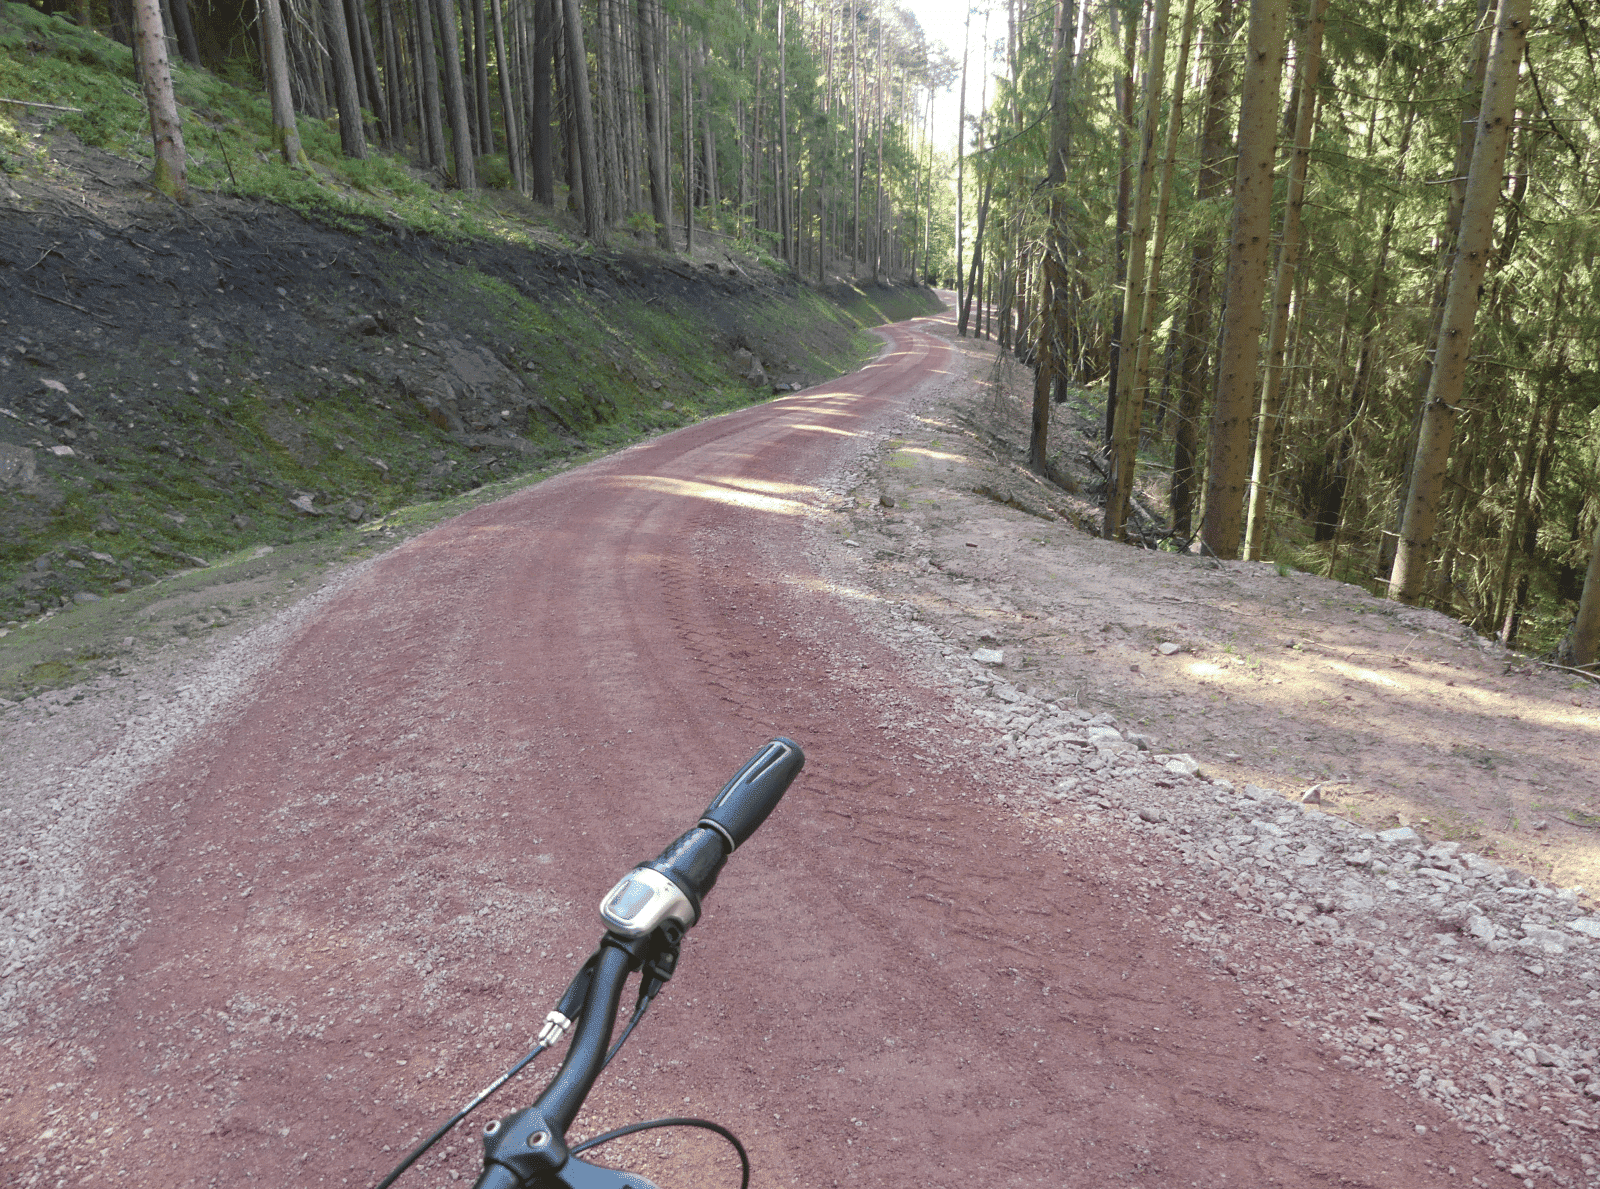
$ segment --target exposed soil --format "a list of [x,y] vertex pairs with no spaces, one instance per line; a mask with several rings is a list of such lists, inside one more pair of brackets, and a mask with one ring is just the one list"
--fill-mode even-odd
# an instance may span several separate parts
[[[1509,699],[1507,657],[1322,580],[1096,543],[1070,527],[1088,506],[1037,483],[1011,461],[1020,410],[980,347],[927,323],[893,328],[881,362],[844,382],[689,428],[480,508],[331,580],[313,600],[239,632],[230,650],[176,639],[136,674],[34,700],[0,718],[0,786],[13,791],[8,876],[26,895],[8,913],[0,1174],[16,1184],[369,1185],[415,1138],[517,1056],[597,931],[592,906],[619,872],[675,835],[755,743],[780,730],[803,741],[811,761],[786,803],[727,869],[673,984],[594,1096],[581,1133],[656,1114],[698,1113],[733,1125],[752,1149],[759,1184],[1570,1185],[1592,1176],[1595,945],[1560,922],[1592,920],[1578,905],[1476,856],[1366,838],[1361,827],[1284,801],[1330,766],[1354,779],[1321,807],[1380,814],[1345,788],[1387,789],[1380,728],[1320,717],[1334,700],[1463,742],[1485,737],[1462,687]],[[672,1185],[737,1183],[716,1146],[672,1136],[621,1145],[607,1155]],[[1543,673],[1513,675],[1523,718],[1570,713],[1571,694]],[[472,1123],[410,1177],[421,1185],[473,1175]],[[1469,890],[1491,936],[1467,935],[1437,883]],[[1450,790],[1434,784],[1405,811],[1423,831],[1443,821]],[[1557,742],[1580,722],[1522,750],[1581,770]],[[1480,790],[1504,778],[1480,766],[1462,773]]]

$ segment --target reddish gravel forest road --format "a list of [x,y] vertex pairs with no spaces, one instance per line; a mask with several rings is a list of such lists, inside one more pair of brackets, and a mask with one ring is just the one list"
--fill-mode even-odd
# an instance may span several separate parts
[[[855,623],[807,559],[805,525],[833,500],[817,481],[919,395],[951,381],[947,318],[888,327],[889,350],[872,367],[828,385],[674,433],[479,509],[409,542],[357,574],[293,640],[271,673],[106,824],[78,935],[51,961],[60,983],[35,1005],[19,1050],[6,1056],[0,1183],[23,1186],[368,1186],[416,1139],[520,1054],[599,929],[594,906],[618,874],[685,829],[731,770],[772,733],[796,737],[810,760],[787,800],[726,869],[676,978],[600,1086],[574,1137],[637,1118],[687,1112],[730,1124],[751,1147],[757,1186],[1173,1186],[1509,1184],[1452,1124],[1358,1074],[1339,1072],[1299,1033],[1246,1016],[1236,984],[1190,960],[1117,877],[1112,856],[982,801],[981,773],[950,747],[938,763],[897,747],[885,719],[943,722],[948,698]],[[672,1189],[735,1187],[738,1167],[717,1144],[668,1133],[611,1149]],[[526,1074],[400,1183],[419,1186],[471,1181],[480,1123],[527,1100],[537,1082]]]

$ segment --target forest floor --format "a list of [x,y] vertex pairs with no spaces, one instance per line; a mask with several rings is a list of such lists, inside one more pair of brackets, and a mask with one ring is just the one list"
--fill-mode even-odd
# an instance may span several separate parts
[[[979,369],[973,400],[914,421],[866,488],[852,523],[863,553],[887,579],[916,588],[920,614],[944,620],[953,638],[1005,652],[1003,670],[1019,688],[1111,712],[1169,752],[1193,752],[1216,778],[1303,794],[1312,788],[1322,808],[1373,830],[1402,826],[1518,867],[1548,883],[1600,895],[1600,686],[1497,645],[1443,615],[1375,598],[1368,591],[1268,562],[1218,561],[1111,544],[1097,535],[1103,508],[1098,471],[1090,464],[1100,418],[1090,402],[1055,406],[1049,450],[1078,493],[1042,481],[1025,467],[1032,376],[992,342],[957,340]],[[1140,493],[1147,506],[1161,507],[1165,496],[1154,486]]]

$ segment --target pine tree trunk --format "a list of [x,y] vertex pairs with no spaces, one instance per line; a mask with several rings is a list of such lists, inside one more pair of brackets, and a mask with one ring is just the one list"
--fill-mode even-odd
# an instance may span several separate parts
[[335,96],[339,114],[339,126],[342,153],[348,158],[361,159],[367,156],[364,126],[349,35],[342,0],[323,0],[330,41],[328,48],[334,78]]
[[1151,208],[1156,160],[1155,140],[1164,75],[1169,5],[1167,0],[1154,0],[1140,111],[1139,150],[1132,206],[1121,325],[1123,334],[1117,357],[1121,362],[1118,372],[1115,401],[1116,415],[1109,440],[1110,458],[1102,536],[1116,541],[1122,538],[1137,465],[1137,451],[1142,431],[1144,393],[1135,383],[1137,358],[1143,330],[1147,251],[1151,234]]
[[383,80],[387,110],[391,121],[388,144],[391,149],[405,151],[409,134],[409,113],[402,81],[404,70],[401,64],[400,44],[393,11],[393,0],[378,0],[379,24],[379,35],[383,48]]
[[1500,644],[1508,648],[1514,635],[1518,616],[1517,601],[1511,598],[1515,584],[1518,553],[1525,540],[1524,524],[1530,520],[1530,505],[1534,500],[1535,478],[1539,452],[1559,416],[1559,399],[1546,403],[1548,381],[1542,380],[1537,389],[1526,427],[1524,442],[1519,454],[1515,493],[1512,511],[1503,534],[1496,578],[1496,593],[1491,605],[1491,621],[1497,625]]
[[493,132],[492,109],[488,77],[486,23],[483,0],[472,0],[473,49],[472,58],[474,72],[479,135],[478,142],[481,155],[493,155],[497,149]]
[[876,119],[877,158],[874,197],[872,282],[876,284],[880,283],[882,264],[882,243],[884,231],[883,168],[884,122],[884,56],[883,52],[884,18],[880,11],[878,22],[877,56]]
[[180,54],[188,64],[198,67],[202,66],[200,51],[190,10],[186,0],[167,0]]
[[442,120],[442,109],[435,41],[434,0],[416,0],[418,63],[421,92],[419,96],[420,114],[419,123],[423,126],[427,148],[425,156],[429,167],[443,172],[446,168],[446,154]]
[[1299,260],[1306,175],[1317,115],[1317,95],[1327,0],[1309,0],[1307,21],[1299,53],[1299,105],[1295,116],[1294,139],[1267,340],[1267,363],[1263,379],[1249,491],[1243,556],[1248,560],[1260,560],[1270,508],[1270,475],[1278,428],[1290,304]]
[[[1115,92],[1120,165],[1115,210],[1114,261],[1115,291],[1125,291],[1128,265],[1127,244],[1133,169],[1130,156],[1133,115],[1133,75],[1142,2],[1129,5],[1128,13],[1120,15],[1115,5],[1110,6],[1114,26],[1119,14],[1124,23],[1123,69],[1117,79]],[[1109,450],[1115,432],[1121,374],[1124,303],[1117,303],[1114,308],[1109,346],[1104,432],[1104,440]]]
[[[1212,340],[1211,310],[1215,271],[1215,241],[1203,231],[1192,244],[1188,285],[1189,303],[1184,325],[1177,413],[1174,429],[1173,470],[1169,496],[1173,534],[1185,542],[1192,536],[1197,486],[1198,430],[1209,383],[1208,364]],[[1232,150],[1227,120],[1227,105],[1232,86],[1232,68],[1226,53],[1234,18],[1232,0],[1222,0],[1207,36],[1211,61],[1204,114],[1199,135],[1200,170],[1196,180],[1196,199],[1201,200],[1218,197],[1226,185],[1224,165]]]
[[271,103],[274,144],[286,164],[297,167],[306,167],[308,162],[300,141],[290,90],[288,65],[281,11],[278,0],[259,0],[258,11],[262,20],[266,53],[265,70]]
[[606,230],[594,125],[587,69],[587,56],[578,0],[563,0],[569,81],[569,100],[573,110],[575,139],[584,194],[583,213],[586,237],[599,249],[605,246]]
[[708,213],[708,226],[715,227],[720,204],[714,116],[715,112],[710,71],[707,65],[707,56],[703,36],[699,41],[698,49],[700,70],[700,105],[701,153],[703,169],[703,191]]
[[367,104],[377,119],[380,132],[380,143],[389,146],[395,145],[397,140],[385,96],[383,82],[379,72],[366,7],[362,0],[349,0],[348,16],[350,23],[353,53],[358,59],[358,79],[364,79]]
[[1237,557],[1241,543],[1244,493],[1251,456],[1251,417],[1260,347],[1263,300],[1270,245],[1270,210],[1288,0],[1252,0],[1239,121],[1239,147],[1222,334],[1218,349],[1218,377],[1210,430],[1203,543],[1215,557]]
[[641,76],[643,85],[649,178],[653,218],[656,225],[656,239],[659,247],[670,254],[674,249],[670,228],[670,186],[665,158],[665,148],[660,133],[660,102],[656,61],[653,14],[658,0],[637,0],[638,36]]
[[597,149],[603,195],[603,208],[607,223],[619,221],[623,213],[621,207],[622,179],[620,148],[620,115],[615,104],[614,64],[609,0],[598,0],[595,32],[596,87],[598,91],[597,111],[599,124],[596,130],[598,140]]
[[693,210],[694,186],[693,122],[693,100],[692,67],[688,49],[686,28],[680,27],[683,37],[680,56],[680,80],[682,96],[682,111],[680,153],[682,164],[685,242],[685,252],[692,256],[694,240],[694,215]]
[[477,188],[474,150],[475,144],[468,110],[456,21],[456,7],[452,0],[434,0],[435,15],[440,35],[440,55],[443,59],[446,95],[452,136],[453,157],[456,168],[456,182],[459,189],[470,190]]
[[[1376,369],[1377,341],[1387,284],[1387,265],[1394,232],[1397,201],[1392,197],[1388,202],[1380,235],[1376,260],[1360,324],[1356,369],[1344,415],[1332,451],[1329,486],[1320,499],[1313,527],[1313,540],[1317,543],[1336,540],[1342,520],[1343,506],[1348,487],[1349,469],[1348,460],[1354,450],[1354,428],[1365,407],[1372,377]],[[1415,104],[1411,103],[1420,74],[1420,70],[1413,72],[1406,116],[1399,141],[1395,193],[1404,181],[1407,156],[1417,113]],[[1376,97],[1368,137],[1369,153],[1376,131],[1378,109]]]
[[188,201],[186,158],[180,120],[172,84],[159,0],[133,0],[132,14],[136,59],[140,72],[141,83],[150,116],[154,156],[153,184],[158,191],[181,203]]
[[1066,298],[1070,282],[1066,258],[1070,243],[1069,210],[1065,186],[1072,141],[1071,112],[1075,74],[1074,35],[1071,0],[1056,0],[1052,46],[1052,83],[1050,91],[1050,136],[1045,186],[1050,216],[1040,262],[1039,332],[1036,347],[1037,358],[1031,413],[1029,467],[1042,474],[1048,473],[1048,439],[1051,397],[1056,378],[1064,373],[1062,349],[1065,340]]
[[522,139],[519,132],[510,60],[508,56],[501,0],[492,0],[491,8],[497,60],[497,73],[502,106],[509,166],[518,192],[526,192],[527,180]]
[[[970,35],[971,10],[969,5],[964,28],[962,66],[958,107],[958,120],[956,150],[957,163],[955,238],[956,244],[956,283],[958,308],[963,305],[964,279],[964,187],[966,96]],[[857,222],[859,226],[859,177],[857,183]],[[1058,65],[1056,73],[1056,84],[1060,83],[1061,77]],[[1058,9],[1070,0],[1057,0]],[[859,176],[859,149],[857,155],[857,173]],[[1052,109],[1052,122],[1058,118]],[[964,327],[957,332],[964,334]],[[1059,118],[1066,119],[1064,112]],[[1055,222],[1052,214],[1052,229]],[[1062,51],[1056,49],[1057,56]]]
[[795,247],[792,223],[790,162],[789,158],[786,17],[785,0],[777,0],[779,98],[778,109],[779,180],[778,189],[780,208],[779,232],[783,242],[783,258],[792,268],[795,264]]
[[534,0],[533,56],[530,74],[532,89],[530,147],[531,151],[532,195],[536,202],[554,205],[554,148],[552,132],[553,115],[551,107],[554,15],[553,5],[557,0]]
[[[1145,285],[1142,324],[1139,330],[1139,349],[1136,355],[1133,384],[1136,391],[1148,392],[1150,367],[1155,331],[1155,318],[1158,307],[1176,159],[1181,133],[1191,50],[1194,32],[1195,0],[1186,0],[1180,36],[1179,58],[1173,73],[1173,92],[1163,153],[1148,274]],[[1160,433],[1166,405],[1158,404],[1155,432]]]
[[1437,510],[1443,487],[1457,407],[1460,401],[1483,279],[1493,247],[1493,223],[1502,183],[1502,170],[1515,104],[1518,70],[1526,43],[1531,0],[1502,0],[1486,75],[1461,224],[1460,238],[1435,348],[1435,356],[1389,590],[1389,598],[1413,604],[1425,589],[1428,552],[1433,542]]

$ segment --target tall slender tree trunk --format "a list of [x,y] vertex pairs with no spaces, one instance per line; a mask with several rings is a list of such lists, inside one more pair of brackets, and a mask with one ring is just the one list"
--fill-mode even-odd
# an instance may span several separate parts
[[786,14],[785,0],[777,0],[777,43],[779,84],[778,107],[779,178],[777,187],[779,203],[779,232],[783,241],[783,259],[793,268],[796,264],[792,219],[788,116]]
[[[1215,273],[1215,240],[1203,230],[1191,244],[1188,286],[1189,300],[1183,331],[1178,403],[1173,431],[1173,471],[1169,495],[1173,535],[1185,541],[1192,537],[1197,483],[1198,429],[1209,381],[1208,375],[1211,344],[1211,310]],[[1196,181],[1196,199],[1203,200],[1218,197],[1226,185],[1225,163],[1232,150],[1227,122],[1227,105],[1232,86],[1232,69],[1226,50],[1234,20],[1233,0],[1221,0],[1208,35],[1210,59],[1206,104],[1199,132],[1200,169]]]
[[1040,264],[1039,330],[1036,347],[1037,357],[1031,413],[1029,466],[1039,473],[1048,472],[1048,439],[1051,397],[1057,377],[1065,373],[1063,353],[1070,281],[1066,257],[1070,244],[1068,195],[1064,192],[1072,143],[1072,107],[1075,70],[1073,0],[1056,0],[1052,46],[1049,151],[1045,180],[1049,218]]
[[606,231],[596,141],[587,69],[587,59],[579,0],[563,0],[569,82],[569,101],[572,107],[575,138],[584,195],[583,210],[586,237],[597,247],[605,247]]
[[[1133,382],[1135,390],[1147,393],[1166,243],[1177,153],[1182,130],[1184,107],[1194,29],[1196,0],[1186,0],[1180,35],[1179,56],[1173,74],[1173,91],[1163,152],[1148,273],[1146,281]],[[1157,433],[1166,406],[1160,405],[1157,414]]]
[[[1467,65],[1465,95],[1453,164],[1449,176],[1448,198],[1443,234],[1439,236],[1432,322],[1425,342],[1436,343],[1448,285],[1449,268],[1458,244],[1462,212],[1477,126],[1475,115],[1482,102],[1483,83],[1493,36],[1495,0],[1477,0],[1477,31]],[[1421,406],[1430,387],[1434,362],[1432,351],[1425,351],[1419,369],[1417,387],[1419,406],[1408,440],[1400,486],[1402,496],[1396,507],[1392,531],[1381,536],[1375,570],[1381,574],[1392,572],[1406,510],[1405,494],[1411,487],[1417,437],[1421,427]]]
[[[964,27],[962,64],[958,110],[958,121],[956,147],[957,167],[955,237],[956,243],[956,283],[958,308],[962,303],[964,288],[963,266],[964,260],[964,186],[966,98],[968,63],[970,43],[971,9],[969,5]],[[1065,3],[1069,0],[1058,0],[1058,4]],[[857,204],[859,221],[859,195]]]
[[1218,350],[1218,375],[1208,447],[1208,468],[1202,541],[1213,555],[1230,559],[1238,554],[1242,536],[1243,498],[1250,462],[1250,425],[1260,347],[1262,307],[1270,245],[1270,212],[1288,0],[1252,0],[1239,121],[1239,147],[1222,334]]
[[366,8],[362,0],[348,0],[347,14],[351,31],[352,51],[358,60],[358,80],[364,80],[367,103],[378,121],[381,145],[389,146],[396,143],[395,132],[392,124],[382,78],[379,71]]
[[[1134,0],[1121,15],[1115,3],[1109,7],[1114,25],[1119,16],[1124,22],[1123,68],[1117,79],[1115,91],[1120,165],[1115,210],[1114,259],[1115,290],[1123,290],[1126,284],[1128,259],[1127,244],[1133,167],[1130,158],[1133,111],[1133,78],[1138,32],[1142,22],[1142,1]],[[1118,302],[1114,307],[1109,345],[1104,437],[1108,449],[1114,436],[1118,405],[1122,352],[1124,305]]]
[[378,0],[379,36],[383,49],[383,69],[382,78],[387,109],[390,115],[389,147],[404,152],[408,143],[410,114],[402,81],[405,73],[402,63],[401,39],[397,29],[392,0]]
[[492,15],[496,52],[497,74],[503,112],[509,166],[518,192],[526,192],[527,180],[522,138],[519,134],[516,103],[514,101],[511,62],[508,56],[501,0],[492,0]]
[[681,137],[680,141],[682,166],[685,245],[685,252],[692,256],[694,241],[694,200],[693,99],[692,63],[688,49],[687,27],[679,23],[682,40],[680,60],[682,103]]
[[426,157],[430,167],[443,171],[446,167],[445,142],[441,117],[441,104],[434,36],[434,0],[417,0],[415,8],[417,19],[417,42],[421,91],[419,101],[424,137],[427,147]]
[[159,0],[133,0],[132,13],[136,61],[139,67],[141,83],[150,117],[154,156],[153,184],[158,191],[179,202],[188,202],[186,157],[179,115],[173,89]]
[[202,65],[201,55],[190,10],[186,0],[169,0],[168,5],[181,56],[188,64],[198,67]]
[[[1332,460],[1327,472],[1329,478],[1320,497],[1313,525],[1314,542],[1336,541],[1343,518],[1343,506],[1348,487],[1355,428],[1365,407],[1371,382],[1377,366],[1378,337],[1387,285],[1387,266],[1391,251],[1398,201],[1396,196],[1388,200],[1379,239],[1377,254],[1359,326],[1359,339],[1355,372],[1346,406],[1331,452]],[[1413,72],[1407,104],[1407,112],[1400,137],[1394,189],[1397,196],[1405,177],[1406,163],[1418,108],[1412,101],[1421,71]],[[1379,102],[1375,95],[1368,137],[1369,151],[1375,137]]]
[[297,167],[307,167],[308,162],[300,141],[290,90],[287,54],[279,0],[259,0],[258,9],[262,20],[266,53],[265,70],[271,102],[274,144],[286,164]]
[[[1509,648],[1515,640],[1527,587],[1527,560],[1537,542],[1537,510],[1542,498],[1543,479],[1561,411],[1561,398],[1548,396],[1548,376],[1541,378],[1530,412],[1524,445],[1519,460],[1516,490],[1512,512],[1507,524],[1497,568],[1496,594],[1491,611],[1501,645]],[[1523,564],[1519,580],[1517,563],[1520,551]]]
[[464,190],[477,189],[473,134],[467,108],[460,47],[457,33],[455,5],[452,0],[434,0],[435,15],[440,35],[440,55],[443,59],[446,91],[451,128],[457,187]]
[[345,156],[354,159],[366,158],[367,153],[362,113],[349,34],[342,0],[323,0],[330,40],[329,50],[334,78],[335,94],[339,115],[341,149]]
[[1155,0],[1151,17],[1149,47],[1145,65],[1139,136],[1139,153],[1131,216],[1121,324],[1122,340],[1117,357],[1123,362],[1117,374],[1116,414],[1110,439],[1110,462],[1102,536],[1115,540],[1122,539],[1133,484],[1143,417],[1143,391],[1135,385],[1137,359],[1143,328],[1147,251],[1151,234],[1151,207],[1156,159],[1155,139],[1165,72],[1165,53],[1169,7],[1168,0]]
[[532,67],[529,72],[532,88],[530,146],[532,195],[535,201],[549,205],[554,205],[554,162],[555,150],[552,131],[552,65],[554,56],[555,0],[533,0],[534,16]]
[[622,218],[623,173],[621,155],[621,116],[616,104],[615,69],[612,34],[611,6],[609,0],[598,0],[595,30],[596,85],[598,92],[597,110],[599,119],[597,148],[603,189],[605,218],[609,224]]
[[1443,490],[1456,411],[1460,401],[1483,279],[1493,247],[1493,223],[1502,183],[1502,171],[1515,104],[1519,66],[1526,46],[1531,0],[1502,0],[1486,75],[1461,222],[1461,232],[1435,348],[1434,365],[1424,410],[1394,565],[1390,575],[1389,598],[1413,604],[1425,589],[1428,553],[1433,541],[1438,506]]
[[674,248],[670,228],[670,183],[668,179],[663,140],[660,134],[660,102],[654,40],[654,9],[659,0],[637,0],[638,38],[647,142],[647,157],[653,217],[656,227],[656,242],[663,251],[672,252]]
[[1293,147],[1267,341],[1267,364],[1263,379],[1248,499],[1246,532],[1243,555],[1248,560],[1260,560],[1270,510],[1271,472],[1279,419],[1290,306],[1300,251],[1305,184],[1312,141],[1315,133],[1318,85],[1327,0],[1309,0],[1307,20],[1300,46],[1298,72],[1299,103],[1295,118]]
[[872,280],[874,284],[880,283],[883,261],[884,211],[883,182],[884,178],[884,116],[885,66],[883,54],[884,24],[883,12],[879,11],[877,25],[877,42],[876,65],[877,69],[875,114],[876,130],[876,171],[874,191]]
[[473,34],[472,61],[476,102],[479,151],[481,155],[492,155],[497,150],[493,132],[492,109],[488,77],[486,24],[483,0],[472,0],[471,10]]

